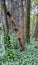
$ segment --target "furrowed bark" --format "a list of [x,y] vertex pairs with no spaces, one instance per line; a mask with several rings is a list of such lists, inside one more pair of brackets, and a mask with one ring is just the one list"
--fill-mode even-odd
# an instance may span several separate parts
[[19,0],[20,2],[19,7],[20,5],[19,9],[20,13],[19,18],[19,27],[20,25],[19,29],[21,36],[22,43],[23,45],[25,41],[24,38],[25,40],[24,31],[24,11],[23,0]]
[[14,19],[9,10],[8,8],[7,10],[7,14],[9,17],[13,27],[14,31],[15,31],[19,41],[20,47],[21,45],[22,50],[25,50],[21,40],[20,32],[19,32],[17,24],[16,24]]
[[9,27],[7,17],[7,13],[6,9],[5,0],[1,0],[2,12],[2,20],[4,21],[2,21],[4,33],[4,40],[5,50],[6,50],[11,47],[10,42],[10,40],[9,42],[10,38],[8,34],[9,32]]
[[3,23],[5,31],[6,36],[7,36],[9,28],[8,23],[7,17],[7,13],[6,9],[5,0],[3,0],[5,1],[1,0],[2,11],[3,21],[4,19]]
[[10,43],[9,39],[10,41],[10,38],[8,34],[9,34],[9,26],[7,18],[8,20],[7,15],[6,7],[5,0],[1,0],[2,12],[2,20],[4,21],[2,21],[4,33],[4,38],[5,50],[8,50],[6,49],[11,47]]
[[26,42],[29,43],[30,43],[30,5],[31,7],[30,2],[32,0],[26,0]]

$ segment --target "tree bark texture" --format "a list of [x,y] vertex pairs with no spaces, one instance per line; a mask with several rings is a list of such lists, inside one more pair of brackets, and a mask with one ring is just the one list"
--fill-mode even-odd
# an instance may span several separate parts
[[13,27],[14,31],[15,31],[19,41],[20,47],[21,45],[22,50],[25,50],[21,40],[21,38],[20,31],[19,33],[18,27],[15,21],[8,8],[7,9],[7,14],[9,17]]
[[30,0],[26,0],[26,42],[29,43],[30,41]]
[[19,10],[20,10],[19,22],[20,29],[21,39],[23,45],[24,43],[24,9],[23,4],[23,0],[20,0],[20,5],[18,6],[20,6]]

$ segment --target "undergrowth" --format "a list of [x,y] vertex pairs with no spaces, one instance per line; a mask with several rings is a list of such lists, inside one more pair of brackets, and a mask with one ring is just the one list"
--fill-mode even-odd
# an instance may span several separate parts
[[[21,51],[18,43],[17,37],[14,35],[12,36],[10,33],[9,37],[10,35],[11,46],[10,50],[9,47],[6,51],[4,46],[4,42],[3,39],[4,41],[3,34],[0,38],[1,40],[0,41],[0,45],[2,44],[3,47],[0,46],[0,61],[0,65],[38,65],[38,42],[34,42],[33,40],[30,44],[26,44],[25,42],[25,51]],[[4,50],[3,51],[3,49],[4,49]]]

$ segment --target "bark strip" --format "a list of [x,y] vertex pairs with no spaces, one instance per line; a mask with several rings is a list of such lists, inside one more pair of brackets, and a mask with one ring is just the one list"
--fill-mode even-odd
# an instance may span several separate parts
[[8,8],[7,9],[7,14],[9,17],[12,24],[12,26],[14,30],[15,31],[19,41],[20,47],[21,45],[22,50],[25,50],[21,40],[20,31],[19,33],[18,27],[15,21]]

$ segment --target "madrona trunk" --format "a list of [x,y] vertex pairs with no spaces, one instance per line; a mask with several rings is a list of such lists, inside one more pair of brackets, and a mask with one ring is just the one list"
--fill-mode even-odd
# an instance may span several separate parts
[[12,15],[10,13],[8,7],[7,10],[7,14],[9,17],[13,27],[14,31],[15,31],[19,41],[20,47],[21,45],[22,50],[24,50],[24,47],[22,43],[20,33],[18,29],[17,24],[16,24],[14,19]]

